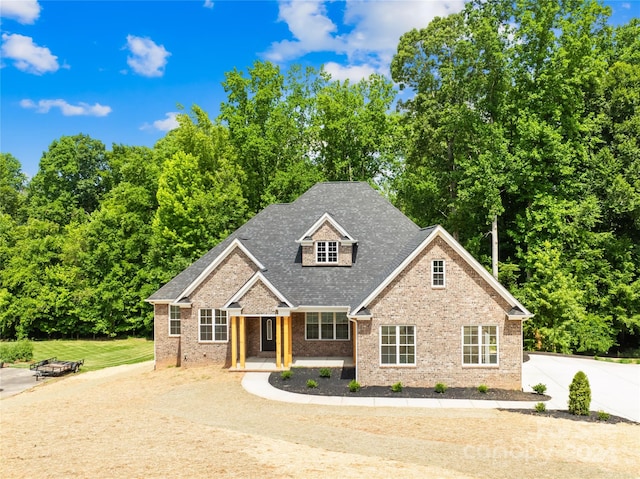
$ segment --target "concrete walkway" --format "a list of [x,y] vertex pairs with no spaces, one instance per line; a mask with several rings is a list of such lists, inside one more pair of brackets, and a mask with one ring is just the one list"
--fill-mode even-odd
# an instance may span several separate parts
[[[547,384],[547,393],[553,398],[546,402],[547,409],[567,410],[568,388],[575,373],[582,369],[588,376],[592,391],[591,410],[603,410],[611,414],[640,422],[640,365],[617,364],[587,359],[540,355],[535,354],[523,366],[523,390],[532,391],[531,386],[540,383]],[[302,404],[349,406],[446,408],[460,408],[493,409],[497,408],[516,409],[532,409],[538,401],[508,401],[412,398],[337,397],[290,393],[273,387],[268,382],[269,372],[248,372],[243,376],[242,385],[249,392],[265,399]]]

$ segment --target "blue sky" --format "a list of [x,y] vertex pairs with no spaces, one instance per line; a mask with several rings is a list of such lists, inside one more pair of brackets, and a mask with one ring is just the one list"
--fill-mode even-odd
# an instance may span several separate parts
[[[271,60],[284,68],[294,63],[325,67],[335,78],[356,80],[374,72],[388,75],[389,65],[400,35],[412,28],[425,27],[432,18],[461,10],[463,0],[384,0],[310,1],[188,0],[95,1],[79,0],[3,0],[0,4],[1,23],[0,64],[0,151],[14,155],[22,164],[23,171],[30,176],[36,174],[40,158],[54,139],[82,132],[102,141],[110,149],[112,143],[151,146],[176,124],[174,118],[178,104],[188,107],[197,103],[214,119],[225,96],[221,85],[225,73],[235,68],[246,70],[255,60]],[[612,24],[624,23],[640,15],[640,0],[605,2],[613,8]]]

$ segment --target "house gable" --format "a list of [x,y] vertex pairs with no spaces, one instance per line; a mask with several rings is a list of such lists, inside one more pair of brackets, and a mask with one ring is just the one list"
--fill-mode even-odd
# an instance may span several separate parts
[[[459,259],[466,264],[499,295],[504,299],[509,306],[505,312],[509,319],[516,320],[524,320],[534,316],[514,297],[472,256],[443,228],[439,225],[428,231],[427,237],[401,261],[395,269],[394,269],[380,281],[362,301],[357,304],[353,311],[359,311],[363,308],[369,308],[369,306],[385,289],[388,285],[410,265],[436,238],[440,238],[445,243],[457,254]],[[431,284],[431,277],[428,278],[429,284]],[[423,281],[428,281],[425,277]]]
[[242,243],[239,239],[234,239],[202,272],[178,297],[178,299],[190,296],[216,268],[222,264],[237,248],[257,269],[262,270],[265,268],[246,247]]
[[256,315],[275,314],[284,307],[288,308],[292,308],[292,304],[284,297],[262,273],[258,272],[231,297],[224,306],[224,309],[232,309],[241,310],[242,315]]

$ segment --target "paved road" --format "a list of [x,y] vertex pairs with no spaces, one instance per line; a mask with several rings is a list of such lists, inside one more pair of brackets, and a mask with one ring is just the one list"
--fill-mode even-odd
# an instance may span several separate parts
[[634,420],[640,423],[640,365],[634,364],[619,364],[585,358],[580,358],[538,354],[530,354],[530,360],[523,364],[523,387],[525,391],[531,391],[531,386],[543,382],[547,387],[547,392],[552,398],[547,404],[547,409],[567,409],[569,393],[568,389],[575,373],[581,370],[587,375],[590,385],[592,399],[590,409],[594,411],[603,410],[608,413]]
[[12,396],[37,385],[44,383],[44,381],[36,381],[33,371],[21,368],[8,368],[0,368],[0,399],[4,399],[6,397]]

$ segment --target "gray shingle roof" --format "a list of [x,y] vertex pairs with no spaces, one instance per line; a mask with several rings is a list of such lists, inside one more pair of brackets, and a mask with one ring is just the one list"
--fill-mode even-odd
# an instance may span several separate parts
[[[316,184],[292,203],[271,205],[258,214],[151,296],[148,301],[168,300],[173,301],[179,300],[181,294],[236,237],[266,267],[261,273],[295,306],[354,306],[377,286],[387,273],[394,270],[411,251],[417,247],[425,237],[426,231],[422,230],[366,183],[358,182],[329,182]],[[299,252],[300,246],[296,241],[326,212],[358,240],[356,260],[352,267],[337,266],[303,267]]]

